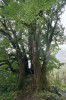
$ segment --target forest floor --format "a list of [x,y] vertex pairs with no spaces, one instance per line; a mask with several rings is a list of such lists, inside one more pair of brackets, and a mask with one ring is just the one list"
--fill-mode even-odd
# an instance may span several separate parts
[[33,89],[33,79],[29,76],[28,75],[27,79],[26,79],[22,90],[18,91],[17,96],[14,97],[14,100],[39,100],[39,99],[35,97],[35,91]]
[[[28,91],[26,90],[26,91],[25,90],[21,90],[17,97],[14,97],[14,100],[66,100],[66,91],[63,91],[64,90],[60,91],[61,94],[61,97],[59,97],[55,95],[55,97],[47,95],[48,93],[47,94],[45,93],[45,95],[47,95],[48,98],[44,98],[44,92],[43,93],[39,92],[40,94],[36,95],[36,92],[31,90],[29,90]],[[40,95],[38,96],[38,95]],[[53,95],[54,95],[54,94]],[[56,97],[57,97],[57,98]],[[56,98],[56,99],[55,98]]]
[[21,91],[19,95],[15,98],[13,99],[16,100],[40,100],[34,96],[34,92],[32,91],[26,91],[28,92]]
[[14,100],[66,100],[66,90],[61,90],[60,88],[59,93],[62,95],[60,96],[54,93],[52,93],[48,91],[34,91],[33,86],[33,79],[29,76],[25,81],[25,83],[23,89],[20,91],[18,91],[16,96],[14,96]]

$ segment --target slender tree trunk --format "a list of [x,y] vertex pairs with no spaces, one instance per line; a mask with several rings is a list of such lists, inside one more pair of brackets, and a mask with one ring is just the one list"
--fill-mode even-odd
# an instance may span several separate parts
[[36,89],[41,89],[41,68],[39,60],[39,54],[37,41],[34,35],[33,40],[33,60],[34,72],[34,84]]
[[44,89],[48,89],[48,84],[49,86],[47,78],[47,67],[49,59],[50,53],[50,46],[48,42],[46,50],[44,57],[44,59],[42,67],[42,74],[43,86]]
[[18,85],[18,89],[22,89],[23,87],[25,76],[25,67],[24,62],[22,58],[20,58],[18,59],[19,67],[19,76]]
[[36,51],[33,56],[33,60],[34,72],[34,83],[35,89],[41,89],[41,70],[38,58],[37,53]]
[[48,90],[48,86],[47,73],[47,65],[46,61],[43,65],[42,70],[42,88],[46,90],[47,88]]

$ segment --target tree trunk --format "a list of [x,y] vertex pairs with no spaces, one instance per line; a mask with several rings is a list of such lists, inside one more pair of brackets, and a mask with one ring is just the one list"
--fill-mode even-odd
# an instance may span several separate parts
[[19,76],[18,85],[18,89],[22,89],[25,77],[25,67],[24,62],[22,58],[20,58],[18,59],[19,67]]
[[42,88],[46,90],[48,89],[48,85],[47,74],[47,64],[46,61],[43,65],[42,70]]
[[34,85],[35,89],[41,89],[41,77],[40,79],[41,75],[41,70],[38,58],[37,53],[38,52],[35,52],[33,57],[33,61],[34,71]]
[[36,22],[35,21],[32,23],[31,24],[29,38],[29,45],[30,57],[33,69],[34,69],[34,88],[37,89],[41,89],[41,77],[40,79],[41,75],[41,69],[40,65],[39,58],[38,45],[36,35]]
[[43,84],[43,88],[47,90],[48,88],[49,83],[48,85],[47,74],[47,67],[50,55],[50,44],[48,42],[46,45],[46,50],[44,55],[44,59],[42,67],[42,76]]

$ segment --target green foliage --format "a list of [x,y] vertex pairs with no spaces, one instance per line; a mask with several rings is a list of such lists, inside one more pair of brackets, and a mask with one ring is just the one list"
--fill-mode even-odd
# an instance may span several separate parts
[[59,69],[60,67],[60,63],[58,59],[53,55],[51,55],[50,58],[47,69],[49,71],[53,70],[53,68]]
[[8,53],[7,55],[6,49],[10,46],[9,41],[5,36],[0,42],[0,60],[4,60],[4,59],[8,58]]
[[8,65],[3,65],[5,66],[0,67],[0,100],[13,100],[15,93],[15,92],[17,88],[17,75],[14,74],[9,71],[6,70],[7,66]]
[[23,20],[26,22],[30,23],[31,22],[35,19],[36,19],[36,17],[40,10],[45,10],[50,8],[53,4],[57,2],[57,0],[51,0],[47,1],[43,0],[33,0],[21,1],[23,0],[19,1],[19,0],[15,2],[14,1],[10,1],[8,4],[8,5],[9,6],[5,5],[3,10],[2,8],[2,15],[3,15],[9,18],[9,19],[13,19],[18,20],[18,21],[22,19]]
[[4,47],[0,47],[0,60],[3,60],[8,58],[8,56],[6,52]]
[[6,64],[4,67],[3,65],[0,69],[0,91],[3,92],[8,92],[16,89],[17,87],[17,77],[14,73],[13,75],[12,72],[5,70]]
[[17,61],[14,61],[12,64],[12,65],[14,69],[18,69],[18,65]]
[[10,1],[8,4],[8,5],[9,6],[5,5],[3,10],[2,11],[2,15],[3,15],[9,18],[10,17],[12,18],[10,19],[15,19],[19,11],[19,6],[17,2]]
[[7,37],[3,37],[3,38],[0,42],[0,46],[8,48],[10,46],[9,41]]
[[49,59],[48,66],[47,67],[47,71],[50,71],[54,69],[54,68],[59,69],[61,65],[62,65],[64,64],[60,62],[56,57],[56,55],[60,49],[59,48],[58,44],[54,43],[56,44],[52,44],[50,49],[51,53]]
[[13,100],[15,93],[14,91],[9,91],[11,92],[6,92],[0,95],[0,100]]

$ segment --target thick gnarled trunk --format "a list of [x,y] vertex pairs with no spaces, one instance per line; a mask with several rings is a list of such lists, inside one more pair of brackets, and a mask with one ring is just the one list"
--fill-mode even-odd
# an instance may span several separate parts
[[29,37],[29,45],[30,57],[32,68],[34,72],[34,88],[36,89],[40,89],[41,87],[41,78],[40,80],[41,74],[40,76],[41,72],[41,67],[40,66],[39,57],[38,46],[36,38],[36,23],[34,21],[31,25],[31,27]]

